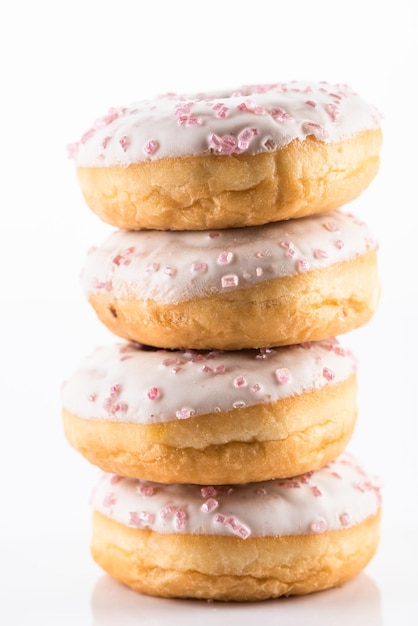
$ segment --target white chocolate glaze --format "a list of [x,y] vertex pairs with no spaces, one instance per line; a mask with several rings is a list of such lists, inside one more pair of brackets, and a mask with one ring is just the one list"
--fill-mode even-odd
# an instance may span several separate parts
[[162,303],[174,303],[248,287],[268,280],[327,267],[340,262],[350,260],[377,247],[366,225],[354,216],[340,211],[331,211],[323,214],[259,226],[211,231],[116,231],[99,247],[90,249],[81,278],[83,289],[87,296],[93,292],[108,292],[112,297],[121,298],[149,299]]
[[171,157],[207,154],[253,154],[277,150],[297,139],[303,141],[308,135],[314,135],[318,140],[333,143],[352,136],[359,132],[380,127],[380,115],[375,107],[365,101],[347,85],[324,82],[293,81],[286,83],[244,86],[238,89],[191,95],[166,94],[157,98],[134,103],[130,107],[113,108],[84,133],[80,141],[68,147],[78,166],[126,166],[143,161]]
[[244,539],[250,536],[282,536],[320,533],[329,530],[341,530],[358,524],[377,512],[380,505],[380,490],[376,478],[369,476],[352,456],[346,453],[322,469],[293,478],[229,486],[165,485],[121,477],[109,474],[103,474],[92,495],[92,505],[94,509],[124,525],[136,528],[148,528],[158,533],[236,535]]
[[101,419],[120,422],[151,423],[165,422],[271,402],[346,380],[356,371],[356,361],[351,352],[342,347],[336,338],[328,340],[272,349],[221,352],[171,351],[141,348],[138,344],[121,343],[99,348],[84,360],[80,367],[62,386],[62,407],[84,419]]

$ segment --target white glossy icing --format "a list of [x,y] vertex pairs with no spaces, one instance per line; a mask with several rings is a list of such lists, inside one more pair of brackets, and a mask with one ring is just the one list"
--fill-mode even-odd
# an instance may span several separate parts
[[337,339],[272,349],[220,352],[172,351],[143,349],[135,344],[121,343],[99,348],[84,360],[80,367],[66,382],[62,390],[62,402],[65,409],[85,419],[93,418],[124,422],[147,423],[165,422],[274,401],[307,391],[322,388],[345,380],[356,371],[356,361],[351,352],[342,348]]
[[107,474],[102,475],[93,493],[92,504],[94,509],[124,525],[136,528],[149,528],[158,533],[237,535],[245,539],[249,536],[283,536],[316,533],[347,528],[356,525],[377,512],[380,504],[380,492],[377,480],[366,473],[351,455],[346,453],[322,469],[295,478],[221,487],[203,487],[195,485],[165,485]]
[[253,154],[277,150],[296,139],[303,141],[309,134],[324,142],[336,142],[365,130],[377,128],[380,124],[380,116],[377,110],[346,85],[323,82],[293,81],[268,85],[252,85],[233,90],[191,95],[167,94],[154,99],[133,103],[130,107],[113,108],[104,116],[95,122],[78,143],[72,144],[70,153],[78,166],[103,166],[120,165],[125,166],[147,160],[155,160],[161,158],[214,153],[227,154]]
[[82,284],[86,295],[98,291],[108,292],[112,297],[150,299],[162,303],[175,303],[206,295],[226,292],[239,288],[245,288],[272,279],[327,267],[342,261],[350,260],[376,247],[368,228],[354,216],[340,211],[331,211],[323,214],[259,226],[215,231],[116,231],[100,246],[91,250],[82,273]]

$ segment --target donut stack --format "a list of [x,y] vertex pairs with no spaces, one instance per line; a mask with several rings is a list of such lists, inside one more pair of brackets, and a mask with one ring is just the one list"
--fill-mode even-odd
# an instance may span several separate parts
[[64,384],[62,396],[65,435],[73,447],[103,471],[92,497],[93,517],[92,556],[103,569],[132,588],[151,595],[242,601],[308,593],[343,583],[362,570],[374,554],[379,538],[380,488],[346,450],[357,418],[357,369],[355,356],[335,338],[369,322],[380,298],[375,243],[366,224],[341,207],[359,196],[377,174],[382,136],[378,111],[344,84],[295,82],[243,87],[232,92],[181,96],[170,94],[108,112],[71,148],[85,202],[100,218],[118,229],[89,253],[81,277],[86,296],[101,321],[118,339],[114,344],[98,348]]

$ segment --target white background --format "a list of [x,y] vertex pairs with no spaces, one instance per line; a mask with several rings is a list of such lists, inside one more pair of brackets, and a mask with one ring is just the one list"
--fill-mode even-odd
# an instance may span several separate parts
[[[414,0],[359,0],[221,1],[216,2],[115,0],[58,2],[16,0],[0,8],[0,177],[1,218],[0,229],[0,456],[1,470],[0,525],[0,622],[7,624],[148,625],[218,621],[245,626],[261,619],[267,624],[354,624],[367,626],[418,623],[416,581],[418,499],[417,494],[417,336],[417,196],[417,20]],[[78,277],[88,247],[103,240],[111,229],[86,208],[77,185],[73,163],[66,157],[66,145],[74,141],[108,108],[169,91],[190,91],[294,79],[324,80],[348,83],[384,112],[384,142],[380,174],[350,209],[363,217],[380,242],[380,270],[383,293],[378,312],[369,324],[341,339],[359,356],[360,415],[350,448],[384,483],[384,512],[380,550],[364,573],[346,587],[304,598],[241,606],[162,600],[142,597],[116,584],[98,569],[89,556],[90,516],[88,500],[97,472],[63,440],[60,413],[60,384],[94,346],[114,339],[102,328],[82,296]]]

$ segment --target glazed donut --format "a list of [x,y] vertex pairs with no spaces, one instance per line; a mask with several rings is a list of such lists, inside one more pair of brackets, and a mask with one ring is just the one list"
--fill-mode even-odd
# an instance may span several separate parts
[[193,230],[250,226],[304,216],[337,208],[357,197],[377,174],[382,137],[379,112],[346,85],[295,81],[287,83],[246,86],[236,90],[189,96],[170,94],[121,108],[113,108],[84,134],[80,141],[70,146],[70,154],[75,160],[81,190],[88,205],[101,219],[119,228],[130,229]]
[[378,482],[367,474],[349,454],[345,454],[322,469],[289,479],[230,486],[164,485],[106,474],[101,477],[92,495],[93,521],[91,549],[94,560],[111,576],[138,591],[151,595],[170,597],[186,597],[230,601],[254,601],[286,595],[300,595],[339,585],[354,577],[366,566],[376,551],[379,539],[381,499]]
[[91,249],[82,273],[82,285],[88,299],[101,321],[119,337],[162,348],[222,349],[229,350],[278,346],[323,339],[350,331],[366,323],[372,316],[376,308],[380,292],[377,270],[376,246],[366,225],[353,216],[334,211],[323,214],[255,227],[209,231],[115,231],[100,247]]
[[165,483],[241,483],[285,477],[320,468],[343,451],[351,436],[357,415],[356,359],[335,338],[326,341],[282,348],[232,352],[187,352],[146,349],[134,344],[118,344],[95,350],[66,382],[62,391],[64,430],[68,440],[85,458],[105,471]]

